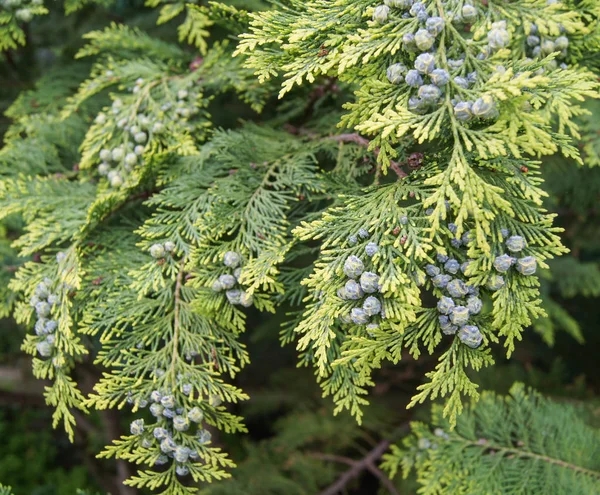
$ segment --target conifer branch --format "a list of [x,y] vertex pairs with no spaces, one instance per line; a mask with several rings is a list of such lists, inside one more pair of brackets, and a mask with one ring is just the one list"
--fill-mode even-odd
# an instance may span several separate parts
[[[353,143],[361,147],[370,148],[370,141],[357,133],[347,133],[329,136],[322,138],[316,133],[307,130],[302,128],[295,127],[290,124],[286,124],[285,129],[295,135],[306,136],[312,139],[323,139],[343,143]],[[403,164],[395,161],[389,161],[389,167],[396,173],[399,178],[403,178],[409,175],[401,168]],[[379,156],[380,151],[379,147],[376,147],[372,149],[376,157]],[[381,167],[378,163],[376,171],[378,175],[381,173]]]
[[533,493],[563,493],[570,491],[581,493],[594,493],[600,486],[600,467],[597,454],[598,430],[584,423],[579,410],[571,404],[552,401],[516,382],[506,398],[485,391],[479,402],[470,404],[467,410],[460,418],[455,429],[451,430],[439,407],[433,406],[431,424],[411,423],[412,434],[404,439],[402,448],[393,445],[390,453],[385,455],[382,468],[392,476],[401,467],[405,478],[412,468],[416,470],[419,483],[432,489],[434,494],[442,494],[451,486],[457,488],[469,486],[488,486],[501,493],[510,493],[525,487]]
[[[500,445],[496,445],[484,438],[474,441],[470,441],[464,438],[453,436],[450,441],[456,441],[468,446],[477,447],[484,447],[487,454],[515,456],[522,458],[538,460],[547,463],[555,465],[596,478],[600,479],[600,470],[596,471],[572,464],[560,459],[555,458],[516,447],[505,447]],[[520,442],[517,440],[517,444]]]
[[179,350],[180,342],[179,344],[180,318],[181,293],[184,277],[183,278],[186,259],[184,256],[179,263],[179,269],[176,277],[173,301],[174,306],[173,317],[173,334],[172,343],[173,349],[170,368],[170,372],[169,373],[172,381],[173,387],[176,387],[177,381],[176,374],[176,367],[179,356]]
[[[598,129],[592,100],[598,99],[599,9],[593,0],[477,2],[458,0],[294,0],[269,5],[261,0],[228,0],[197,5],[150,0],[149,6],[159,8],[160,31],[127,26],[127,19],[88,33],[76,58],[90,57],[90,62],[58,66],[15,100],[5,115],[11,120],[0,155],[0,316],[11,315],[28,329],[22,348],[33,357],[34,375],[51,381],[45,399],[71,437],[80,417],[92,408],[110,411],[112,443],[99,455],[118,459],[119,476],[131,487],[176,495],[207,489],[198,485],[228,478],[234,465],[216,440],[219,434],[246,431],[242,418],[228,411],[248,396],[231,382],[251,359],[241,334],[258,321],[282,326],[281,341],[296,344],[300,365],[312,366],[324,397],[331,397],[334,414],[347,409],[360,425],[379,369],[410,357],[439,360],[406,407],[441,398],[445,402],[434,410],[435,432],[417,424],[404,449],[393,447],[385,469],[415,467],[433,495],[447,488],[482,486],[484,491],[508,493],[524,480],[494,466],[557,474],[586,493],[597,492],[597,466],[572,451],[563,429],[553,430],[561,444],[529,445],[521,416],[536,435],[546,431],[531,408],[546,409],[549,424],[559,417],[570,421],[582,453],[589,453],[592,433],[570,414],[516,388],[504,403],[483,392],[471,373],[494,364],[494,348],[503,348],[509,358],[531,327],[550,345],[560,327],[582,342],[580,325],[552,296],[599,295],[600,271],[591,261],[553,259],[566,253],[551,208],[576,196],[569,209],[586,218],[596,205],[594,176],[572,165],[598,166]],[[41,0],[7,0],[0,15],[0,51],[12,50],[27,42],[28,22],[48,12]],[[385,440],[358,461],[331,453],[312,456],[350,467],[324,494],[333,493],[367,470],[392,494],[396,489],[374,464],[387,445]],[[95,364],[105,370],[87,399],[75,381],[75,365],[90,351],[97,351]],[[586,231],[569,218],[569,235],[563,238],[577,254],[586,252]],[[114,426],[126,406],[135,417],[124,436]],[[67,13],[79,8],[89,0],[67,0]],[[532,478],[540,493],[546,493],[545,478]],[[124,462],[140,466],[130,477]],[[541,161],[540,157],[561,154],[562,160]],[[503,439],[521,438],[523,449]],[[202,54],[201,60],[185,45],[191,44]],[[160,38],[171,26],[178,34]]]

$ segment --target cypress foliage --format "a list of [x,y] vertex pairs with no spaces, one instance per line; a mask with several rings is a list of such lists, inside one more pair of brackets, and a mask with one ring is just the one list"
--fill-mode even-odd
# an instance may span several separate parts
[[[594,0],[556,2],[543,0],[486,1],[338,0],[171,3],[148,0],[157,28],[144,18],[90,26],[71,61],[71,46],[57,65],[16,98],[4,114],[11,120],[0,153],[0,260],[0,312],[28,328],[21,350],[32,356],[34,376],[45,381],[45,401],[53,410],[53,420],[73,441],[77,416],[110,409],[132,418],[128,433],[106,445],[99,457],[124,460],[138,466],[126,485],[168,495],[196,493],[204,483],[218,482],[207,493],[241,493],[258,460],[277,465],[278,441],[248,447],[240,481],[226,482],[236,464],[214,435],[248,432],[239,408],[251,397],[239,382],[252,358],[246,345],[265,321],[284,345],[295,345],[300,366],[309,367],[336,414],[346,410],[361,424],[380,368],[433,354],[438,364],[426,371],[407,408],[436,399],[431,427],[418,422],[402,447],[393,447],[383,465],[389,473],[415,468],[422,493],[456,493],[484,485],[486,493],[527,493],[593,492],[598,489],[597,432],[584,425],[574,412],[516,384],[507,399],[479,391],[475,373],[513,355],[530,327],[552,346],[560,330],[583,342],[582,329],[560,300],[600,294],[598,263],[581,255],[599,240],[593,223],[600,148],[598,125],[600,9]],[[4,0],[0,20],[0,50],[15,49],[27,42],[25,31],[48,16],[63,16],[37,1]],[[305,452],[290,480],[275,467],[261,493],[279,493],[297,488],[301,474],[315,473],[305,486],[315,491],[336,476]],[[113,8],[110,2],[65,1],[64,15]],[[82,386],[83,367],[96,367],[98,376],[91,393]],[[574,222],[556,221],[564,209],[578,214]],[[306,412],[309,426],[328,421]],[[346,429],[353,439],[360,429],[353,421]]]
[[417,423],[411,424],[412,434],[404,440],[403,447],[394,446],[384,460],[383,467],[394,475],[401,466],[404,475],[415,468],[420,487],[417,493],[459,493],[480,489],[486,493],[547,493],[551,494],[582,493],[596,493],[600,488],[600,452],[598,448],[598,430],[590,427],[581,419],[582,411],[570,405],[552,402],[517,382],[505,398],[485,391],[480,401],[472,406],[459,418],[456,428],[451,431],[438,406],[433,408],[431,425]]

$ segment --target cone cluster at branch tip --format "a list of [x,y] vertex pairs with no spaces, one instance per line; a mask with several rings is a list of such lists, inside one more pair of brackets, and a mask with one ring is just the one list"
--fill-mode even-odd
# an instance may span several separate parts
[[[344,261],[343,272],[349,279],[342,288],[338,290],[337,294],[340,299],[351,301],[359,301],[359,306],[352,308],[349,313],[340,316],[340,320],[344,323],[352,323],[358,325],[367,324],[367,330],[373,330],[380,325],[371,319],[378,316],[385,318],[381,300],[373,294],[380,293],[379,275],[372,271],[368,271],[362,259],[355,255],[351,255]],[[379,252],[379,246],[372,241],[365,244],[364,251],[367,257],[371,258]],[[351,235],[348,239],[351,246],[358,242],[358,238],[366,240],[369,236],[367,229],[360,229],[357,236]]]
[[[467,89],[477,81],[477,72],[473,71],[465,77],[458,75],[452,77],[449,71],[459,71],[465,59],[447,60],[448,68],[436,67],[435,55],[436,51],[435,44],[437,36],[444,30],[444,21],[441,17],[429,15],[424,4],[420,2],[390,0],[375,9],[374,19],[381,23],[386,22],[391,7],[410,10],[404,13],[402,17],[415,17],[425,25],[413,33],[406,33],[403,37],[403,47],[408,53],[422,51],[415,59],[413,69],[408,69],[404,63],[396,63],[389,66],[386,73],[388,81],[392,84],[398,85],[404,82],[410,87],[417,89],[417,93],[410,96],[407,109],[416,114],[425,114],[435,109],[441,103],[444,92],[449,91],[456,95],[452,100],[455,115],[458,120],[465,122],[475,119],[492,119],[497,117],[498,113],[494,99],[489,95],[484,95],[474,101],[463,101],[460,89]],[[489,45],[487,52],[481,54],[485,57],[511,40],[504,21],[493,24],[488,37]],[[462,9],[462,15],[452,19],[453,22],[473,22],[477,17],[477,10],[471,4],[465,4]]]
[[177,246],[172,241],[168,241],[163,244],[159,243],[156,243],[151,246],[149,250],[151,256],[156,259],[161,259],[165,258],[168,254],[172,254]]
[[[483,303],[479,296],[479,288],[465,282],[464,277],[472,260],[468,260],[461,263],[456,259],[440,252],[436,256],[437,264],[429,264],[425,267],[425,271],[431,281],[433,287],[439,290],[442,294],[438,300],[437,309],[440,314],[438,320],[441,331],[446,335],[453,335],[457,334],[460,341],[471,348],[478,348],[484,339],[478,326],[473,324],[472,317],[479,315],[483,307]],[[461,238],[452,238],[452,244],[454,248],[468,247],[471,241],[470,232],[466,232]],[[454,223],[448,223],[448,230],[455,235],[458,229]],[[432,214],[434,210],[426,210],[428,215]]]
[[[516,270],[523,275],[529,276],[535,274],[537,267],[537,260],[532,256],[526,256],[519,258],[517,258],[505,253],[496,257],[493,263],[495,269],[500,273],[507,273],[513,265],[516,269]],[[526,248],[526,243],[523,237],[517,235],[513,235],[506,240],[505,243],[506,248],[512,253],[519,253]]]
[[[57,337],[56,332],[60,323],[60,319],[56,317],[56,308],[60,303],[62,291],[68,292],[74,288],[64,283],[56,283],[51,279],[46,277],[37,285],[29,302],[35,311],[36,319],[34,329],[37,337],[36,342],[36,349],[39,355],[43,358],[52,358],[52,363],[56,369],[64,366],[64,360],[61,353],[57,350]],[[58,252],[56,256],[56,261],[59,265],[65,261],[66,255],[62,252]]]
[[[95,120],[96,126],[106,126],[107,132],[121,131],[116,133],[119,144],[101,149],[98,154],[100,161],[98,171],[101,176],[106,176],[111,187],[118,189],[123,185],[127,177],[135,167],[144,165],[143,157],[146,152],[151,151],[153,143],[160,140],[170,122],[183,121],[198,113],[195,103],[198,94],[181,88],[177,93],[178,100],[175,104],[168,102],[163,104],[160,108],[160,119],[147,115],[143,100],[139,105],[139,113],[132,115],[130,105],[126,104],[121,98],[115,98],[110,108],[98,114]],[[134,94],[140,93],[146,86],[146,81],[142,78],[138,78],[133,86],[129,90]],[[114,71],[108,70],[103,74],[107,79],[115,76]]]
[[[440,314],[438,318],[440,327],[443,333],[447,335],[453,335],[457,333],[460,340],[466,345],[473,348],[479,347],[483,341],[483,337],[478,326],[471,324],[471,317],[479,314],[483,307],[483,301],[479,297],[479,288],[468,285],[460,278],[467,272],[469,265],[473,260],[468,260],[461,264],[458,260],[451,258],[444,254],[439,253],[436,258],[439,265],[430,264],[425,267],[426,274],[430,277],[432,286],[442,291],[442,296],[438,299],[437,308]],[[500,273],[506,273],[514,264],[519,273],[526,276],[535,274],[537,264],[534,256],[526,256],[522,258],[514,258],[506,253],[495,258],[493,264],[496,271]],[[518,253],[525,249],[527,245],[523,236],[515,235],[510,236],[510,232],[506,229],[502,229],[501,234],[509,251],[513,253]],[[501,275],[491,274],[486,286],[489,291],[497,291],[505,285],[505,280]],[[452,243],[455,248],[468,245],[470,241],[470,233],[466,232],[461,239],[454,238]],[[454,235],[457,231],[457,226],[453,223],[448,223],[448,229]],[[428,210],[426,214],[432,214],[434,210]]]
[[[139,437],[140,446],[149,449],[155,449],[160,453],[154,464],[159,465],[167,464],[171,458],[176,463],[175,470],[178,476],[188,475],[190,462],[202,460],[198,450],[211,441],[211,433],[202,427],[204,416],[203,410],[197,406],[187,409],[177,404],[174,396],[163,391],[153,390],[148,399],[137,399],[136,405],[141,408],[149,407],[150,414],[157,420],[151,425],[146,425],[144,419],[136,419],[130,425],[130,431],[132,435]],[[191,384],[186,383],[181,386],[183,390],[187,389],[189,395],[193,388]],[[130,394],[128,400],[129,404],[136,402]],[[177,381],[182,382],[183,377],[179,375]]]

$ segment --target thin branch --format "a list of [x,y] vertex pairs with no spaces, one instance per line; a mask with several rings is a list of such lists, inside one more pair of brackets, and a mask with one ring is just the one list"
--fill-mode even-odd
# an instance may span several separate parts
[[28,407],[41,408],[46,406],[45,402],[42,396],[36,394],[4,390],[0,390],[0,406],[8,406],[17,404],[23,407]]
[[337,83],[337,79],[333,77],[330,77],[325,84],[317,86],[315,88],[311,93],[303,114],[302,120],[305,122],[311,118],[314,112],[316,105],[320,99],[326,96],[330,93],[334,93],[338,91],[336,83]]
[[[116,459],[116,467],[117,471],[116,475],[117,495],[135,495],[139,492],[137,490],[124,484],[124,481],[131,477],[133,474],[129,464],[125,461],[121,459]],[[101,412],[100,416],[104,425],[107,436],[110,439],[115,439],[120,438],[122,433],[119,423],[120,419],[118,413],[114,410],[109,409]]]
[[393,495],[400,495],[396,489],[392,481],[388,478],[386,474],[384,473],[372,463],[367,464],[367,468],[373,475],[377,477],[381,484]]
[[10,50],[8,50],[8,49],[4,51],[4,55],[7,62],[10,67],[18,74],[19,72],[18,66],[15,61]]
[[330,454],[318,453],[310,453],[309,456],[320,460],[335,462],[352,466],[353,469],[359,469],[361,470],[366,469],[379,479],[380,483],[393,495],[399,495],[391,480],[372,462],[368,462],[362,467],[360,467],[360,461],[356,461],[348,457]]
[[[349,482],[358,477],[364,470],[368,470],[376,476],[388,490],[393,495],[399,495],[391,483],[381,471],[375,467],[375,463],[383,454],[388,448],[390,444],[390,440],[383,440],[360,461],[353,461],[344,457],[334,456],[330,456],[326,454],[321,455],[323,460],[331,460],[347,464],[352,461],[351,468],[344,473],[331,485],[326,489],[319,495],[336,495],[343,491]],[[385,478],[386,482],[382,482]]]
[[[327,136],[322,139],[345,143],[353,143],[363,147],[368,148],[370,144],[370,141],[357,133],[346,133],[337,135]],[[321,135],[305,129],[301,127],[297,127],[287,124],[284,127],[286,131],[294,135],[307,137],[311,139],[320,139]],[[403,163],[390,160],[389,167],[401,178],[407,177],[409,175],[402,169]],[[377,183],[381,174],[381,167],[379,162],[376,167],[376,183]],[[377,158],[380,153],[380,148],[376,147],[373,152]]]
[[173,334],[173,352],[171,361],[170,372],[173,383],[176,384],[176,376],[175,369],[177,361],[179,357],[179,338],[180,320],[181,290],[183,283],[183,278],[185,263],[185,258],[183,258],[180,263],[180,269],[177,275],[174,296],[174,311]]
[[[117,473],[118,479],[114,480],[102,470],[102,465],[95,458],[88,455],[85,446],[88,439],[98,436],[98,431],[94,424],[78,411],[73,411],[76,419],[76,428],[80,434],[76,446],[86,467],[92,475],[103,487],[107,492],[117,495],[137,495],[137,491],[121,484],[124,480],[131,476],[128,464],[124,461],[117,460]],[[0,405],[16,405],[20,407],[38,410],[46,406],[43,396],[35,392],[0,390]],[[114,415],[114,411],[103,411],[100,417],[104,420],[105,428],[111,438],[116,438],[120,436],[118,424],[119,416],[109,417],[109,413]]]
[[[100,482],[104,485],[113,485],[108,492],[116,495],[138,495],[137,489],[122,484],[125,480],[133,476],[133,472],[128,462],[121,459],[115,459],[114,464],[116,468],[116,474],[109,476],[103,471],[98,473]],[[120,417],[118,412],[114,410],[109,409],[98,412],[103,428],[103,435],[107,442],[121,437],[123,433],[120,424]],[[76,367],[81,376],[82,391],[87,388],[92,389],[94,384],[99,380],[100,376],[99,370],[93,367],[89,361],[85,360]],[[85,429],[87,420],[84,416],[75,411],[74,413],[77,420],[76,424],[78,428]],[[90,438],[92,430],[86,432]],[[93,423],[90,427],[94,428]]]
[[[331,139],[338,142],[351,142],[364,147],[369,147],[370,141],[356,133],[347,133],[328,137],[327,139]],[[390,168],[397,174],[399,178],[407,177],[409,175],[401,168],[402,164],[401,163],[390,160]],[[376,157],[378,157],[380,153],[380,148],[376,147],[373,151]]]
[[[364,147],[369,147],[370,141],[356,133],[348,133],[344,134],[330,136],[327,138],[338,142],[351,142]],[[375,151],[375,154],[378,155],[379,153],[378,147]]]
[[309,457],[311,457],[319,460],[330,461],[349,465],[354,467],[358,462],[348,457],[330,454],[315,452],[313,453],[308,453]]
[[567,462],[560,459],[554,458],[541,454],[522,449],[505,447],[493,444],[485,439],[481,439],[475,442],[467,440],[461,437],[459,441],[471,446],[483,447],[486,450],[495,452],[498,454],[504,454],[513,455],[522,458],[528,458],[542,461],[551,464],[560,466],[595,478],[600,479],[600,472],[578,466]]

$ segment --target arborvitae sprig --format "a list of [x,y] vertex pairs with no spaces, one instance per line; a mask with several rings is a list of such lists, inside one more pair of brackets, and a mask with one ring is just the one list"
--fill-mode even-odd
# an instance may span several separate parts
[[[538,189],[533,164],[528,175],[522,173],[516,161],[500,160],[493,164],[498,168],[478,171],[483,178],[507,191],[502,200],[518,214],[494,223],[492,242],[498,246],[498,255],[489,256],[475,245],[473,231],[459,235],[457,225],[448,217],[446,226],[431,240],[429,233],[434,211],[422,208],[432,190],[420,185],[424,178],[436,175],[439,165],[428,165],[408,181],[375,188],[356,197],[342,198],[343,205],[326,212],[320,220],[297,228],[296,233],[302,239],[324,239],[314,273],[304,283],[309,287],[314,301],[309,304],[296,330],[301,336],[298,345],[300,350],[311,350],[305,358],[315,363],[321,380],[335,372],[337,379],[323,381],[325,392],[333,394],[339,408],[347,407],[360,418],[359,406],[364,386],[371,383],[370,373],[386,359],[397,362],[404,347],[417,358],[425,347],[429,352],[444,343],[443,334],[456,335],[455,343],[440,358],[440,366],[428,375],[432,382],[422,386],[413,404],[438,395],[449,396],[445,411],[453,418],[461,411],[460,394],[477,396],[476,387],[465,374],[465,367],[479,368],[492,362],[489,350],[468,351],[459,341],[474,349],[503,339],[509,353],[514,349],[514,341],[535,316],[543,314],[540,304],[537,277],[532,277],[531,271],[499,272],[493,264],[509,243],[512,249],[520,248],[519,258],[533,265],[564,251],[550,223],[552,218],[535,205],[543,193]],[[345,331],[347,305],[337,292],[344,283],[342,273],[351,256],[364,256],[365,243],[358,243],[360,229],[366,230],[379,248],[372,259],[380,278],[384,319],[378,328],[365,329],[353,324]],[[437,308],[422,308],[423,296],[430,291],[440,301]],[[527,191],[528,200],[520,197],[522,190]],[[528,304],[516,304],[513,299],[517,293],[519,301]]]
[[[413,135],[419,142],[439,140],[451,150],[447,167],[428,182],[438,188],[428,199],[428,205],[435,206],[436,216],[442,214],[447,199],[456,210],[459,235],[464,231],[463,220],[474,218],[477,230],[489,232],[489,221],[474,215],[473,207],[483,208],[482,194],[492,198],[498,191],[476,176],[471,165],[471,152],[484,159],[500,155],[549,154],[560,149],[569,156],[577,155],[564,133],[577,131],[571,119],[583,111],[573,102],[598,93],[593,73],[578,69],[545,70],[544,64],[554,59],[551,54],[541,64],[526,58],[520,48],[533,21],[538,20],[541,32],[559,35],[561,26],[569,34],[584,35],[588,30],[578,13],[559,3],[547,5],[543,2],[510,3],[482,9],[469,30],[462,29],[462,2],[405,2],[405,7],[385,5],[386,18],[369,21],[377,5],[372,1],[335,3],[315,1],[308,10],[303,2],[291,2],[291,7],[278,9],[261,16],[252,14],[252,32],[244,37],[237,54],[248,54],[247,64],[265,80],[282,71],[285,80],[281,96],[305,79],[310,83],[320,74],[334,75],[358,85],[357,100],[346,105],[350,112],[342,121],[344,125],[375,136],[373,144],[381,147],[379,158],[386,167],[395,153],[391,146],[406,135]],[[422,78],[433,75],[436,67],[444,73],[423,92],[431,96],[415,96],[412,85],[422,86]],[[466,108],[468,120],[455,107],[461,101],[474,103],[475,110]],[[548,128],[546,122],[558,120],[558,133]],[[480,235],[474,242],[489,250]],[[328,52],[322,57],[316,56],[320,45]],[[394,66],[392,81],[388,79],[387,68]],[[420,34],[428,43],[417,44]],[[410,77],[404,68],[413,68]]]
[[[237,52],[263,81],[280,74],[284,79],[281,96],[306,79],[310,84],[317,75],[335,76],[357,85],[356,100],[345,105],[349,111],[340,124],[374,136],[369,148],[375,150],[384,172],[395,154],[392,145],[410,135],[420,143],[434,141],[443,151],[436,156],[436,164],[409,178],[414,185],[425,184],[428,193],[421,195],[423,223],[420,227],[428,255],[411,260],[411,272],[420,264],[422,270],[435,253],[469,263],[464,283],[484,292],[492,307],[477,314],[478,325],[464,325],[457,335],[473,348],[503,339],[510,356],[524,328],[543,315],[535,266],[546,267],[544,260],[564,252],[551,219],[540,206],[544,194],[536,171],[538,164],[521,158],[523,154],[538,155],[562,151],[567,157],[577,155],[568,135],[579,136],[575,119],[586,112],[574,102],[598,95],[594,74],[574,65],[582,58],[582,40],[596,22],[563,4],[531,1],[489,6],[459,2],[350,2],[312,2],[308,9],[299,1],[263,16],[251,14],[251,33],[244,35]],[[398,339],[374,347],[368,338],[335,331],[336,308],[318,286],[308,283],[315,301],[298,328],[300,349],[312,348],[311,357],[322,376],[333,362],[338,375],[348,366],[346,380],[337,379],[334,387],[347,387],[347,383],[366,384],[371,370],[383,358],[400,354]],[[439,395],[450,395],[445,411],[453,419],[461,409],[459,393],[478,394],[462,368],[469,365],[477,368],[492,361],[486,350],[468,351],[453,344],[412,403]],[[303,238],[327,238],[321,250],[327,257],[332,246],[342,248],[340,233],[345,232],[349,218],[373,226],[376,237],[389,235],[390,227],[381,222],[382,211],[392,212],[396,206],[376,207],[375,197],[369,197],[370,205],[357,212],[349,200],[341,217],[331,217],[328,235],[298,231]],[[437,311],[413,310],[413,322],[397,321],[403,331],[410,327],[420,338],[407,338],[410,348],[422,337],[431,352],[441,339],[431,333],[435,327],[453,331],[451,312],[439,319]],[[504,274],[505,231],[526,243],[515,274]],[[545,53],[527,53],[527,37],[538,33]],[[399,265],[402,254],[380,251],[384,265]],[[434,295],[442,297],[449,275],[442,275],[433,284]],[[345,349],[343,342],[359,338],[354,354]],[[468,245],[463,255],[455,253],[468,231]],[[332,280],[317,270],[315,280]],[[409,284],[417,296],[417,276]],[[407,287],[393,287],[394,292],[406,293]],[[360,353],[371,345],[373,353]],[[565,66],[557,67],[557,56]]]
[[[235,325],[210,320],[193,309],[199,294],[186,285],[186,258],[179,259],[173,250],[160,252],[156,247],[150,251],[153,258],[138,271],[132,271],[130,283],[112,296],[107,305],[97,308],[90,318],[90,326],[101,327],[108,311],[112,311],[111,326],[105,329],[101,337],[106,349],[99,354],[99,362],[113,370],[100,381],[88,402],[100,409],[131,404],[134,411],[148,407],[155,420],[149,424],[138,418],[131,425],[131,435],[115,441],[102,455],[119,457],[146,467],[126,483],[138,487],[160,488],[165,493],[188,493],[196,490],[184,487],[187,474],[197,481],[209,481],[229,476],[223,469],[233,465],[218,448],[210,447],[210,434],[199,424],[204,422],[229,432],[245,431],[240,419],[225,411],[220,401],[235,402],[247,398],[240,390],[219,380],[220,373],[233,375],[246,360],[245,352],[233,338],[237,330]],[[145,273],[149,271],[155,272],[151,284]],[[165,470],[155,471],[156,466],[164,466]],[[120,329],[130,328],[126,333]]]
[[[157,420],[150,424],[139,419],[132,423],[132,434],[117,441],[102,455],[119,457],[146,466],[127,483],[136,486],[160,487],[167,493],[185,493],[187,474],[197,481],[208,481],[228,476],[224,469],[233,465],[218,449],[205,446],[206,434],[187,427],[186,417],[192,422],[201,413],[204,422],[226,432],[245,431],[241,419],[229,413],[219,403],[233,403],[246,398],[242,391],[222,380],[227,375],[232,377],[249,361],[244,347],[237,336],[245,327],[244,307],[253,306],[260,310],[275,310],[268,294],[282,290],[276,280],[277,266],[288,248],[289,222],[297,212],[297,195],[318,192],[320,183],[312,148],[289,134],[251,126],[238,132],[220,132],[194,156],[174,159],[158,180],[166,186],[146,203],[154,212],[137,231],[143,237],[140,246],[148,254],[146,264],[128,258],[117,276],[103,280],[117,253],[99,251],[91,262],[89,277],[103,288],[100,300],[88,306],[83,333],[100,336],[103,347],[97,362],[112,370],[100,380],[87,404],[100,409],[131,404],[134,411],[148,407]],[[171,408],[154,399],[166,396],[174,400]],[[152,468],[156,464],[168,466],[157,472]],[[272,136],[278,138],[279,146],[273,146]],[[262,159],[259,165],[248,160]],[[261,210],[263,219],[255,212]]]
[[600,489],[600,454],[598,448],[599,432],[582,421],[581,411],[569,404],[556,403],[517,383],[512,388],[509,396],[504,397],[488,392],[483,393],[479,402],[470,406],[458,420],[455,428],[451,429],[438,406],[433,407],[431,424],[411,423],[412,435],[405,439],[402,447],[394,446],[390,454],[384,456],[383,468],[394,476],[401,467],[405,478],[414,468],[420,486],[418,493],[442,494],[476,490],[488,493],[546,493],[550,494],[595,493]]
[[[233,463],[208,434],[245,432],[242,418],[230,410],[248,396],[231,382],[251,358],[241,340],[249,314],[282,312],[282,341],[298,340],[301,364],[313,366],[325,395],[332,395],[336,412],[346,408],[360,420],[374,371],[386,361],[396,364],[407,350],[413,358],[437,352],[439,361],[408,406],[443,396],[443,416],[459,431],[464,398],[480,396],[469,372],[492,364],[495,345],[510,355],[527,327],[534,325],[550,343],[554,331],[541,323],[545,308],[553,320],[570,322],[548,297],[548,283],[540,293],[540,276],[547,277],[548,261],[566,251],[543,203],[546,198],[537,157],[557,153],[580,160],[572,139],[592,129],[581,100],[597,96],[596,63],[588,54],[599,46],[598,8],[588,1],[569,4],[539,0],[492,2],[384,0],[293,0],[270,11],[250,14],[236,7],[263,6],[263,2],[188,5],[151,0],[148,5],[160,7],[159,24],[181,18],[177,33],[185,48],[130,27],[116,24],[90,33],[79,53],[87,74],[73,67],[72,77],[43,82],[15,103],[8,114],[14,121],[0,155],[0,221],[15,223],[20,234],[4,259],[13,258],[14,268],[3,276],[17,295],[5,306],[30,330],[23,349],[34,355],[35,374],[52,380],[46,399],[72,435],[73,408],[131,408],[130,431],[101,453],[139,464],[139,471],[126,483],[170,495],[194,492],[199,482],[226,478]],[[105,371],[88,398],[76,389],[77,365],[89,353]],[[588,281],[559,283],[562,293],[597,291],[595,272],[590,269]],[[215,105],[235,96],[245,104],[243,113],[232,115]],[[241,38],[234,58],[234,41],[211,41],[214,26]],[[265,104],[279,82],[288,98],[281,106]],[[594,138],[585,137],[583,159],[593,166]],[[324,82],[313,88],[299,87],[322,77]]]
[[[87,405],[102,409],[131,403],[135,411],[149,404],[151,392],[158,388],[163,395],[173,395],[178,407],[206,423],[228,432],[244,430],[241,419],[229,413],[219,402],[235,402],[246,397],[240,390],[222,381],[222,375],[233,376],[249,359],[237,336],[244,326],[244,313],[232,305],[227,312],[217,311],[223,304],[196,274],[194,252],[201,244],[200,221],[219,196],[209,191],[216,178],[229,188],[231,165],[212,160],[204,172],[196,169],[191,182],[189,171],[203,158],[199,153],[209,125],[205,92],[240,90],[257,107],[261,106],[261,90],[253,93],[244,82],[244,74],[216,78],[215,73],[233,73],[240,63],[229,61],[226,44],[217,45],[215,54],[207,53],[207,69],[183,51],[131,29],[115,27],[90,35],[91,42],[80,55],[101,55],[89,78],[66,104],[46,105],[46,115],[57,132],[48,135],[49,145],[39,149],[38,168],[29,168],[33,177],[6,178],[1,184],[2,217],[21,215],[25,221],[25,233],[16,245],[23,257],[54,250],[58,246],[71,245],[56,269],[53,255],[20,267],[10,287],[25,296],[15,313],[20,321],[34,323],[30,316],[37,310],[37,335],[26,338],[25,351],[43,356],[34,360],[35,374],[53,380],[46,402],[56,407],[56,421],[63,417],[68,434],[73,435],[73,406],[86,410],[81,395],[68,375],[75,362],[86,353],[78,333],[100,338],[103,347],[96,360],[110,370],[97,386],[97,393],[88,398]],[[211,444],[204,427],[190,437],[173,424],[171,435],[182,449],[189,448],[189,462],[173,461],[165,472],[156,473],[151,470],[162,453],[134,435],[118,441],[104,453],[144,463],[148,469],[129,481],[136,486],[162,486],[166,493],[189,493],[187,473],[195,480],[221,479],[233,462]],[[247,222],[253,224],[256,209],[279,197],[269,182],[280,178],[296,191],[310,190],[312,181],[295,171],[296,160],[292,156],[284,173],[278,164],[261,165],[249,182]],[[40,126],[31,124],[30,116],[15,110],[12,115],[18,118],[2,154],[30,160],[31,143],[23,143],[20,133],[34,137]],[[274,271],[249,267],[248,296],[257,308],[273,307],[266,297],[255,293],[254,283],[270,285]],[[141,247],[153,254],[143,266],[131,231],[139,227],[144,240]],[[136,210],[155,187],[165,187],[166,196],[155,195],[144,210]],[[262,242],[244,247],[246,255],[259,254]],[[127,229],[113,223],[116,214],[128,216]],[[74,160],[64,165],[57,155],[68,161],[70,154],[61,152],[64,139]],[[62,173],[48,177],[44,162],[56,167]],[[245,231],[247,236],[260,235],[261,222]],[[239,147],[249,136],[234,137],[230,145]],[[73,120],[78,125],[76,137],[66,134]],[[283,238],[276,242],[265,234],[265,244],[283,246]],[[286,203],[295,196],[284,189],[280,194]],[[141,53],[153,55],[153,61],[137,58]],[[176,158],[183,155],[196,155],[191,162]],[[37,293],[34,308],[28,302],[36,289]],[[279,150],[273,148],[270,157],[281,158]],[[312,162],[303,157],[296,159],[310,167]],[[136,422],[133,433],[139,433],[142,422]],[[227,69],[218,69],[220,56]],[[184,184],[193,200],[184,197]],[[280,213],[281,204],[276,205],[273,215]],[[73,152],[80,143],[81,157]],[[211,157],[210,145],[203,156]],[[264,189],[265,199],[256,190]]]
[[73,247],[66,252],[57,252],[55,261],[46,265],[31,263],[26,264],[11,282],[11,288],[29,295],[29,308],[23,303],[16,308],[15,315],[19,321],[30,322],[34,327],[35,335],[27,335],[22,347],[25,352],[34,356],[33,363],[33,373],[36,378],[49,380],[53,383],[45,388],[46,402],[55,408],[53,423],[55,427],[61,420],[71,440],[73,439],[75,419],[72,409],[87,410],[83,404],[84,398],[70,374],[76,363],[88,352],[76,332],[73,315],[75,310],[72,298],[81,285],[81,270],[76,247]]

